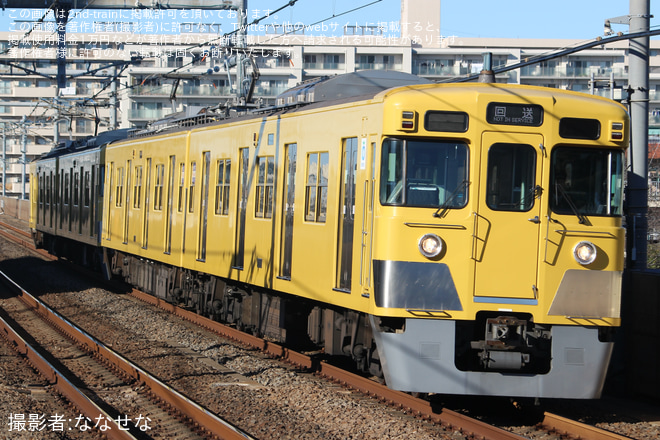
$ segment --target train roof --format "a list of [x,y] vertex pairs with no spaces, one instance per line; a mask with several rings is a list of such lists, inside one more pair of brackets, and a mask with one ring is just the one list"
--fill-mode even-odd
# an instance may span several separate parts
[[246,106],[242,108],[229,107],[223,109],[219,107],[211,108],[193,108],[194,112],[187,111],[174,113],[151,123],[149,127],[143,130],[136,130],[133,137],[141,137],[195,127],[258,117],[293,111],[311,106],[320,107],[336,104],[369,99],[388,89],[410,85],[429,84],[433,82],[412,74],[394,71],[377,71],[369,70],[316,78],[302,83],[280,94],[276,99],[276,105],[267,107]]
[[371,98],[381,92],[392,88],[418,84],[431,84],[431,81],[412,74],[394,71],[379,71],[369,70],[367,71],[360,71],[328,77],[320,77],[301,84],[288,90],[277,97],[277,106],[284,106],[293,104],[327,102],[327,101],[344,100],[348,98]]
[[39,160],[62,156],[68,154],[81,152],[102,146],[118,140],[126,139],[134,129],[119,129],[104,132],[95,136],[88,137],[74,141],[70,140],[66,140],[60,143],[52,149],[38,158]]

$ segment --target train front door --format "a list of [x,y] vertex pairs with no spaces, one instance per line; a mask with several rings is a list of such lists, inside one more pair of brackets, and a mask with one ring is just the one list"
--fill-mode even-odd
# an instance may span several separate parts
[[539,135],[508,133],[484,133],[482,140],[482,156],[487,158],[481,162],[478,202],[478,210],[475,214],[474,229],[473,258],[475,269],[474,298],[476,302],[511,304],[532,303],[537,300],[540,228],[541,222],[541,201],[543,197],[542,183],[543,138]]

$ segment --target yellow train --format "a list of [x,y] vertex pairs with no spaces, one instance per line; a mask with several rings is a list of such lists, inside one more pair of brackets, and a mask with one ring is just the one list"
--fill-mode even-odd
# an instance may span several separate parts
[[592,399],[601,393],[612,348],[611,331],[620,325],[620,300],[623,265],[622,188],[629,124],[626,108],[607,99],[556,89],[496,84],[431,84],[413,76],[380,72],[358,72],[304,84],[283,95],[277,107],[253,110],[234,117],[210,113],[121,140],[97,138],[34,162],[31,167],[32,224],[36,242],[64,256],[102,264],[107,271],[152,294],[277,341],[324,349],[325,353],[349,355],[362,370],[384,377],[389,387],[412,392]]

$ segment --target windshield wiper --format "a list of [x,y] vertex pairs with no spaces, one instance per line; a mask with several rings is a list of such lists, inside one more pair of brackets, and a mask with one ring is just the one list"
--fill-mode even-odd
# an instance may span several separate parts
[[528,190],[524,197],[522,202],[525,207],[527,207],[527,204],[531,202],[536,198],[540,198],[543,192],[543,188],[539,185],[535,185]]
[[[555,187],[561,195],[564,198],[574,214],[578,219],[580,224],[587,224],[587,217],[581,214],[578,210],[569,194],[565,190],[559,183],[555,183]],[[559,203],[559,200],[556,201]]]
[[469,185],[469,181],[465,179],[461,182],[453,192],[448,197],[443,204],[441,204],[433,215],[433,217],[437,217],[441,218],[445,216],[447,212],[451,207],[451,204],[462,191]]

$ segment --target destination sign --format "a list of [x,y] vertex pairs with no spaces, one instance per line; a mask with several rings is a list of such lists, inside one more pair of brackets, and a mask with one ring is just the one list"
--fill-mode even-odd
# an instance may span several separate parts
[[526,126],[541,126],[543,122],[543,106],[531,104],[497,103],[493,102],[488,104],[486,121],[491,124]]

